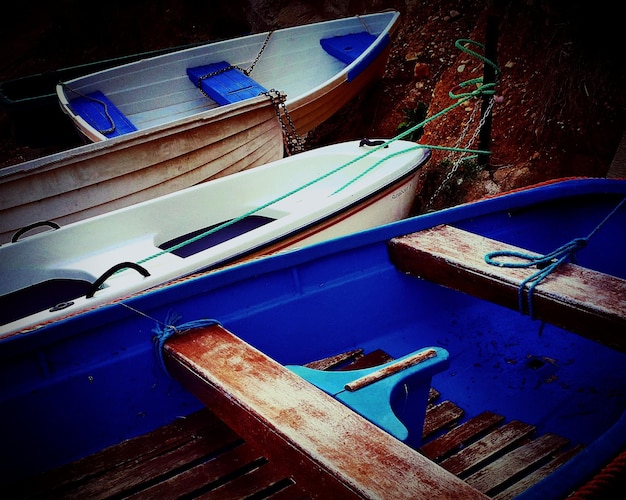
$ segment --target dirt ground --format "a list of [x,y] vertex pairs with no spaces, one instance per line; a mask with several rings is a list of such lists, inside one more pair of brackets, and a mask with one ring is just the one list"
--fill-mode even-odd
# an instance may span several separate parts
[[[399,10],[402,14],[385,77],[307,137],[307,148],[362,137],[395,137],[402,123],[418,123],[419,109],[427,109],[429,118],[457,102],[448,93],[464,81],[483,76],[484,62],[454,46],[458,39],[472,40],[467,46],[480,54],[486,53],[476,42],[493,49],[499,72],[496,83],[490,134],[486,135],[491,153],[486,162],[462,161],[448,151],[434,150],[431,160],[422,171],[414,213],[441,208],[557,178],[576,176],[605,176],[626,127],[623,62],[619,56],[619,16],[600,2],[592,9],[581,1],[535,0],[504,1],[494,0],[348,0],[344,2],[311,0],[157,1],[109,2],[101,13],[86,12],[78,0],[55,2],[36,0],[23,7],[14,5],[0,23],[0,80],[4,81],[41,72],[144,51],[391,8]],[[418,142],[439,147],[479,147],[480,136],[471,141],[480,118],[482,100],[474,99],[429,122]],[[28,148],[14,139],[7,114],[0,109],[0,166],[15,164],[68,147]]]

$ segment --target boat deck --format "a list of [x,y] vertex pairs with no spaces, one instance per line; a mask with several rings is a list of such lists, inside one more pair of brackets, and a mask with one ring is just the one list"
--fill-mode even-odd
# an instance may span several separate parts
[[[317,491],[297,483],[290,471],[291,463],[274,463],[265,456],[262,443],[247,442],[207,408],[144,435],[131,439],[53,471],[15,486],[19,498],[241,498],[315,498],[328,492],[324,468],[311,470],[319,486]],[[464,411],[451,401],[441,401],[437,389],[431,388],[424,427],[423,441],[419,452],[488,497],[500,500],[512,498],[552,472],[581,450],[580,446],[567,447],[567,440],[552,434],[536,436],[534,427],[518,421],[506,421],[504,416],[486,412],[459,425]],[[393,359],[383,351],[375,351],[365,355],[359,350],[306,365],[318,369],[356,369],[374,366]],[[626,477],[623,467],[618,474],[605,475],[603,482],[594,486],[585,498],[604,498],[616,479],[624,484]],[[342,493],[333,482],[333,492],[347,498],[359,497],[348,485]]]

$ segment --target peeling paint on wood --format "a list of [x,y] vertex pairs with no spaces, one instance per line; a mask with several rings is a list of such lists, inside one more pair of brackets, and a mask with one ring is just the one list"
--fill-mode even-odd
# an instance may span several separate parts
[[[390,257],[395,266],[402,272],[514,309],[518,309],[518,291],[521,283],[537,269],[511,268],[492,266],[485,262],[484,256],[492,251],[509,250],[528,253],[526,250],[443,224],[431,229],[392,239],[389,244]],[[534,290],[533,299],[535,317],[619,350],[626,352],[626,280],[566,262],[540,283]]]

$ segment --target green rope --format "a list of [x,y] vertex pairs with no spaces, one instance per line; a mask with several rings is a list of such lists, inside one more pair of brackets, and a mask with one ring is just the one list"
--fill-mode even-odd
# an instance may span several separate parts
[[459,39],[455,42],[455,46],[460,50],[479,59],[485,64],[490,65],[495,70],[496,74],[500,74],[500,70],[497,64],[476,52],[468,48],[464,44],[473,44],[479,46],[484,51],[485,47],[482,43],[469,39]]
[[[536,256],[527,253],[509,250],[501,250],[488,253],[483,257],[486,263],[494,266],[508,268],[526,268],[535,267],[539,270],[522,281],[518,289],[518,306],[520,313],[524,314],[523,294],[525,287],[529,284],[527,295],[527,309],[529,317],[534,320],[533,303],[532,299],[534,290],[539,283],[564,263],[568,261],[576,263],[576,252],[586,247],[589,241],[604,225],[626,202],[624,197],[611,211],[591,232],[587,237],[576,238],[545,255]],[[502,257],[514,257],[524,261],[504,261],[495,260]]]
[[[483,95],[491,95],[495,94],[495,82],[491,83],[483,84],[483,78],[481,77],[471,79],[467,80],[460,83],[449,92],[449,96],[454,99],[458,99],[468,96],[473,97],[474,93],[455,93],[454,90],[458,88],[461,89],[468,87],[475,84]],[[462,44],[473,44],[477,45],[483,49],[485,48],[483,44],[469,39],[460,39],[455,42],[455,46],[460,50],[479,59],[485,64],[487,64],[494,68],[496,75],[500,75],[500,69],[496,64],[485,57],[470,49]]]
[[[286,193],[255,208],[250,210],[242,215],[218,225],[196,236],[167,249],[140,260],[137,264],[141,264],[167,253],[170,253],[198,240],[236,223],[274,204],[279,202],[292,195],[297,193],[322,180],[344,169],[371,154],[385,145],[381,145],[374,150],[369,151],[310,181]],[[396,155],[417,149],[419,148],[415,147],[387,156],[375,164],[377,165]],[[388,145],[391,141],[384,143]]]

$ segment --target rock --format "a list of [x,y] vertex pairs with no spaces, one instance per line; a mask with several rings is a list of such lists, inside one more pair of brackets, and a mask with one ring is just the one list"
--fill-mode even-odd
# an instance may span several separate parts
[[424,63],[419,62],[415,64],[414,69],[414,77],[417,79],[424,79],[428,77],[430,73],[429,67],[428,65]]

